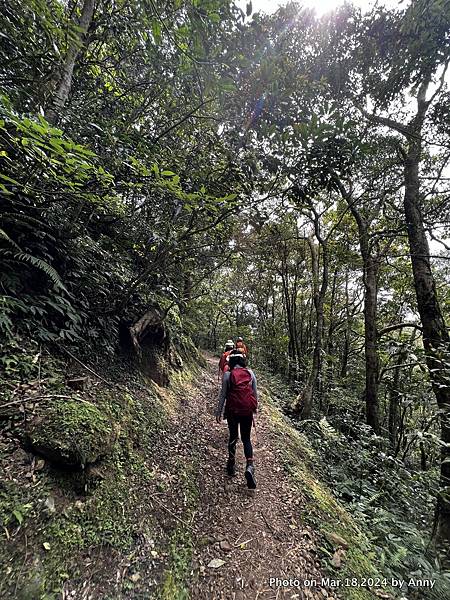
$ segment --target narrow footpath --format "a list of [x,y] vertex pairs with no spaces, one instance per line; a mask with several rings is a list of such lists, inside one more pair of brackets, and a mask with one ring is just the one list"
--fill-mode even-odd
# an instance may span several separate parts
[[[194,556],[190,594],[192,599],[219,600],[263,600],[286,598],[323,600],[337,597],[332,591],[322,587],[322,575],[317,557],[314,531],[301,523],[299,506],[304,502],[297,490],[293,491],[270,433],[264,409],[264,397],[260,398],[262,409],[257,419],[256,431],[252,430],[258,488],[254,491],[247,489],[243,474],[245,465],[241,441],[237,453],[237,477],[228,478],[225,468],[228,433],[226,422],[217,425],[214,416],[219,387],[217,380],[217,360],[208,356],[207,366],[191,395],[185,398],[180,418],[191,437],[184,446],[178,443],[177,451],[189,454],[193,440],[200,451],[198,482],[200,493],[192,525],[196,545]],[[306,587],[280,587],[270,583],[270,578],[295,579],[307,583]],[[318,585],[307,585],[314,580]]]

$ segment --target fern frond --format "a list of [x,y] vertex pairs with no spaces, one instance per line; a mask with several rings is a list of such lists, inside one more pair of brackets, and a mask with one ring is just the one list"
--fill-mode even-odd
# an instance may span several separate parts
[[30,263],[31,264],[45,273],[53,282],[58,288],[67,291],[62,282],[59,275],[55,269],[45,261],[39,258],[33,256],[27,253],[19,252],[14,256],[17,260]]
[[4,239],[20,252],[21,252],[21,248],[17,245],[17,243],[12,240],[6,233],[3,229],[0,228],[0,238]]
[[328,421],[326,417],[322,417],[322,419],[320,419],[319,424],[321,430],[325,437],[332,439],[335,439],[339,437],[338,433],[337,432]]
[[34,226],[38,226],[45,230],[48,229],[48,225],[45,222],[30,215],[20,213],[16,212],[2,212],[2,220],[5,222],[11,223],[15,226],[19,225],[30,228]]

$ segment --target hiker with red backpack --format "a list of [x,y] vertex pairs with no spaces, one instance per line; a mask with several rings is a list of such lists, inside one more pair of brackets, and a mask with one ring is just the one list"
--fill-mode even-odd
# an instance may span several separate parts
[[218,382],[223,376],[224,372],[229,371],[228,358],[231,352],[234,348],[234,344],[232,340],[227,340],[224,351],[221,356],[219,363]]
[[224,373],[216,414],[216,420],[219,424],[223,417],[227,419],[229,432],[227,472],[230,477],[234,476],[236,472],[235,462],[236,446],[238,439],[238,431],[240,428],[240,436],[243,444],[246,463],[245,476],[248,488],[255,489],[256,485],[253,452],[251,440],[251,429],[258,404],[257,382],[254,373],[248,368],[245,356],[237,350],[233,350],[228,358],[230,371]]

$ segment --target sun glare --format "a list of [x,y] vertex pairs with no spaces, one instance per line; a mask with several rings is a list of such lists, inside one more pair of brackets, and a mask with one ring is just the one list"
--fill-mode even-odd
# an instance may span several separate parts
[[[298,0],[299,5],[304,7],[313,8],[318,16],[321,16],[336,9],[347,1],[365,10],[367,10],[374,4],[375,0]],[[273,13],[281,6],[287,3],[287,0],[253,0],[252,3],[253,12],[258,12]],[[378,4],[393,6],[399,3],[399,0],[383,0]],[[238,5],[245,11],[248,0],[239,0]]]
[[341,0],[308,0],[303,3],[304,6],[309,6],[315,9],[315,11],[318,16],[322,16],[324,14],[332,11],[339,6],[344,3],[344,0],[340,1]]

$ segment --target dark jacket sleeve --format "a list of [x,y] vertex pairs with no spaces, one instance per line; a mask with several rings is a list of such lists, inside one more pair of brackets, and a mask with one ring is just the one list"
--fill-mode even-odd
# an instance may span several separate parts
[[219,416],[223,415],[225,405],[226,401],[226,397],[229,390],[230,371],[225,372],[223,377],[221,390],[219,395],[218,404],[215,414],[215,416]]

